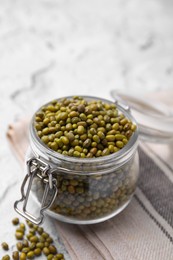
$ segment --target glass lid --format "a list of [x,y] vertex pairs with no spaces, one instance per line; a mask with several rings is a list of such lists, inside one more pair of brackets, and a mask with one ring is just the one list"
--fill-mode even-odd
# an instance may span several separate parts
[[134,96],[124,93],[123,93],[118,90],[112,90],[111,95],[115,101],[125,106],[137,121],[139,128],[140,138],[143,139],[156,142],[155,141],[168,143],[169,142],[173,142],[173,108],[169,107],[165,104],[154,100],[142,97]]

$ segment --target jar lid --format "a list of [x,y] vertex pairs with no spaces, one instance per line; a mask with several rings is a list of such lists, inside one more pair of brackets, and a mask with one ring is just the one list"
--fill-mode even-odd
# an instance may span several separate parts
[[173,110],[165,104],[156,101],[148,98],[144,98],[135,96],[120,92],[119,90],[112,90],[111,95],[117,103],[122,105],[125,109],[129,111],[137,121],[139,129],[139,134],[140,138],[146,140],[156,142],[156,141],[161,142],[168,142],[173,141]]

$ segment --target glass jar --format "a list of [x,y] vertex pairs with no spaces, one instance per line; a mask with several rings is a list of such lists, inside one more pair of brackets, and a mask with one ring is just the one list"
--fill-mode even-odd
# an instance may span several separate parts
[[[76,224],[90,224],[102,222],[114,216],[123,210],[129,203],[135,191],[139,173],[139,164],[137,148],[138,144],[138,128],[133,134],[127,144],[119,151],[110,155],[96,158],[77,158],[63,155],[52,150],[43,143],[37,135],[34,125],[34,116],[30,125],[30,145],[26,156],[27,174],[21,187],[22,198],[14,204],[17,212],[29,220],[37,224],[41,223],[43,219],[43,214],[44,210],[51,216],[61,221]],[[40,215],[35,217],[27,211],[27,206],[31,190],[32,193],[39,203]],[[136,123],[130,112],[129,108],[116,102],[117,107],[119,112],[122,113],[135,124]],[[93,97],[82,97],[88,100],[100,100],[106,103],[114,103],[104,99]],[[23,208],[19,209],[17,205],[23,201]]]

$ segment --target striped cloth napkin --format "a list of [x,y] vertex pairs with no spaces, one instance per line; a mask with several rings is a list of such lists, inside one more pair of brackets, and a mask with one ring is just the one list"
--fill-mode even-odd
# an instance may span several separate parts
[[[60,235],[72,260],[162,260],[173,260],[173,143],[167,144],[160,144],[140,143],[139,149],[140,163],[140,176],[136,192],[129,206],[122,212],[113,218],[102,223],[91,225],[76,225],[63,223],[55,220],[57,231]],[[28,120],[22,120],[9,126],[7,137],[15,154],[21,163],[24,164],[24,158],[28,142]],[[172,102],[173,98],[173,93],[165,94],[160,95],[161,99],[173,106]]]

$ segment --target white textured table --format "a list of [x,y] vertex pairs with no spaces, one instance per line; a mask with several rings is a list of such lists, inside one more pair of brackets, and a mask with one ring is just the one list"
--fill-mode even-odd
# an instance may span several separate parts
[[[1,129],[0,136],[0,174],[1,178],[0,191],[0,242],[7,241],[10,245],[14,245],[13,230],[10,223],[12,218],[17,215],[13,209],[14,200],[20,196],[19,191],[23,175],[20,167],[10,150],[5,136],[8,124],[21,117],[30,115],[42,104],[57,97],[79,94],[93,95],[110,98],[110,90],[115,88],[142,94],[148,91],[173,88],[173,35],[172,31],[173,25],[173,4],[171,0],[90,0],[86,1],[76,0],[36,0],[0,0],[0,125]],[[62,251],[66,252],[54,230],[54,221],[47,218],[44,226],[53,236]],[[0,256],[2,256],[2,250],[0,250]],[[66,253],[66,259],[70,259]]]

